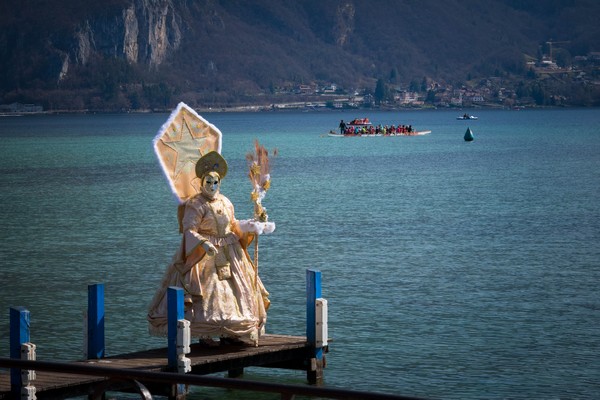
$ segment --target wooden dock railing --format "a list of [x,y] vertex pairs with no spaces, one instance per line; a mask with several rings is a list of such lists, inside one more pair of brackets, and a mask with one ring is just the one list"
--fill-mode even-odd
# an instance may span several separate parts
[[[318,384],[322,382],[325,363],[325,354],[328,350],[327,301],[321,298],[321,271],[308,269],[306,276],[307,314],[306,337],[278,335],[267,335],[261,338],[259,347],[239,347],[231,345],[209,348],[189,342],[189,322],[183,319],[183,290],[174,286],[168,289],[168,329],[167,348],[136,352],[106,357],[104,338],[104,284],[96,284],[88,286],[88,305],[85,334],[85,360],[65,363],[41,361],[36,361],[35,346],[30,340],[30,313],[23,307],[10,307],[10,358],[0,358],[0,368],[10,368],[10,379],[0,371],[0,400],[9,399],[34,400],[38,398],[65,398],[86,395],[92,399],[101,398],[106,391],[138,392],[142,398],[151,398],[151,392],[174,399],[184,398],[190,385],[280,393],[283,399],[291,399],[296,395],[315,397],[352,399],[409,399],[409,397],[312,386],[288,385],[232,379],[241,375],[245,367],[253,366],[305,370],[309,383]],[[201,376],[219,371],[229,371],[229,378]]]
[[[317,386],[283,384],[207,376],[202,376],[191,374],[181,374],[173,372],[152,372],[136,369],[125,369],[76,363],[67,363],[36,361],[19,360],[7,358],[0,358],[0,367],[18,369],[34,369],[38,371],[49,371],[67,374],[73,374],[102,377],[110,379],[116,382],[121,382],[123,388],[128,387],[130,392],[133,386],[138,386],[137,392],[143,397],[149,392],[145,387],[144,383],[182,384],[186,385],[232,389],[268,393],[280,393],[282,399],[293,399],[294,395],[335,399],[386,400],[418,400],[420,398],[382,393],[359,391]],[[96,392],[97,398],[103,393]]]

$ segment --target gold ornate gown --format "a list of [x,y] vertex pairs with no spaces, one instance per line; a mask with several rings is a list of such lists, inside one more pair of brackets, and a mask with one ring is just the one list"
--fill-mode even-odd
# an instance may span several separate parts
[[[234,207],[227,197],[219,194],[212,201],[199,194],[187,201],[182,220],[182,243],[172,262],[168,267],[159,289],[152,300],[148,314],[149,330],[152,335],[167,335],[167,290],[170,285],[184,288],[185,318],[190,321],[191,333],[192,337],[204,338],[225,337],[240,339],[247,343],[257,345],[259,336],[263,332],[266,321],[266,311],[269,304],[268,295],[246,250],[246,242],[242,247],[242,240],[247,242],[247,236],[241,233],[234,215]],[[207,240],[216,247],[217,253],[213,256],[207,255],[201,244]]]

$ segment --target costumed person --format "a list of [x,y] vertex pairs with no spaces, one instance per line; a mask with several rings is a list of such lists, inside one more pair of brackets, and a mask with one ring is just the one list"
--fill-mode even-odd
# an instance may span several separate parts
[[228,198],[220,193],[220,184],[227,172],[226,160],[217,151],[211,151],[200,158],[196,164],[196,175],[201,181],[201,191],[190,198],[181,206],[180,219],[180,229],[183,234],[181,246],[166,271],[160,287],[150,304],[148,316],[150,334],[167,335],[167,290],[170,285],[184,288],[184,316],[190,323],[191,337],[200,338],[205,345],[216,345],[215,337],[223,343],[247,344],[257,346],[259,337],[264,331],[269,303],[268,294],[259,277],[246,249],[251,235],[241,232],[239,224],[235,217],[233,205]]

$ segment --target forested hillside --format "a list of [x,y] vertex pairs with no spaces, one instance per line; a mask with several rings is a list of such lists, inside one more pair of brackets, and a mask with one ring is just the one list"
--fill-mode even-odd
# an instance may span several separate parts
[[[0,3],[0,104],[19,102],[42,104],[45,109],[66,109],[123,110],[173,107],[180,99],[196,106],[222,106],[271,102],[303,85],[336,85],[338,93],[374,92],[378,79],[401,89],[424,81],[457,87],[492,77],[501,77],[514,88],[533,88],[532,62],[541,62],[544,56],[566,71],[571,68],[576,58],[600,52],[600,2],[593,0],[545,0],[533,2],[522,0],[286,0],[105,0],[101,1],[67,0],[52,2],[37,0],[7,0]],[[564,97],[574,91],[587,93],[587,106],[600,103],[593,88],[596,67],[585,75],[589,88],[580,89],[578,82],[562,81],[556,84],[556,74],[547,82],[535,83]]]

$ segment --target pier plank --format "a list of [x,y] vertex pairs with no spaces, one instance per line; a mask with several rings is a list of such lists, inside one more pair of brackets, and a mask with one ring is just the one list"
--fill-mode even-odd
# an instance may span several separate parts
[[[203,375],[218,372],[234,371],[253,366],[282,368],[305,369],[306,360],[310,359],[312,348],[305,337],[282,335],[265,335],[260,340],[258,347],[247,346],[225,345],[210,347],[196,343],[190,346],[191,353],[185,355],[191,360],[192,374]],[[108,379],[101,377],[45,372],[36,372],[36,379],[33,383],[36,387],[38,398],[53,397],[57,398],[87,394],[93,390],[94,386]],[[139,351],[97,359],[73,361],[73,363],[96,364],[106,367],[162,372],[168,370],[168,348],[162,348]],[[5,370],[0,372],[0,399],[8,398],[10,394],[10,374]]]

